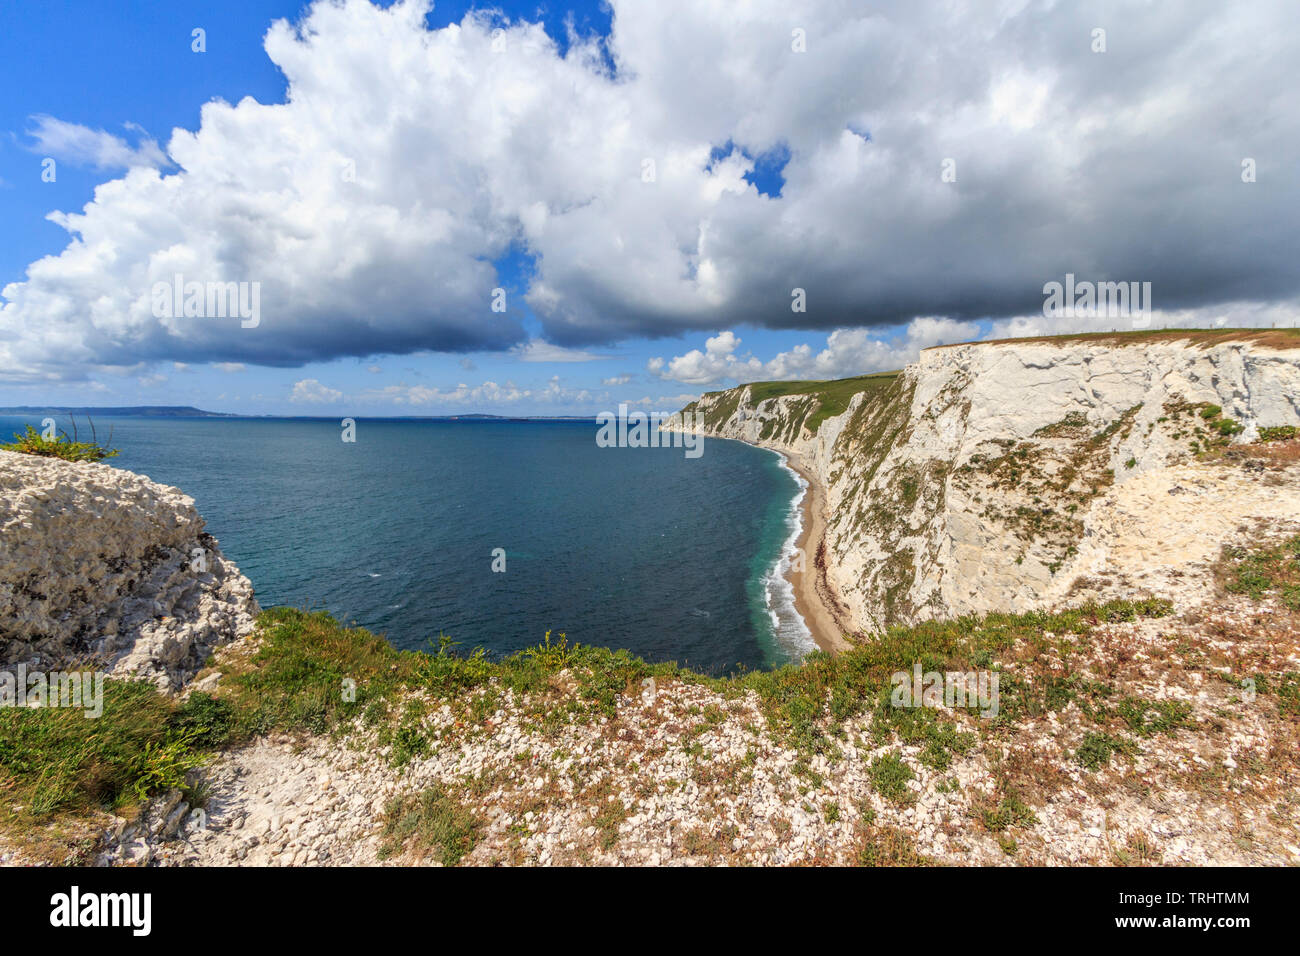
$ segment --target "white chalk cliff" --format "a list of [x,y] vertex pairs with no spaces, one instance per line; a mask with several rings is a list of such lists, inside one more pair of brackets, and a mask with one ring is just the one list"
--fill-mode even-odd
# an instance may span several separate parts
[[[1008,341],[933,348],[895,377],[866,381],[844,411],[808,428],[820,399],[792,393],[755,402],[751,385],[706,395],[682,411],[702,414],[704,425],[687,416],[685,426],[712,436],[742,440],[798,457],[826,489],[827,529],[822,554],[812,555],[846,632],[872,633],[890,624],[994,610],[1021,611],[1061,602],[1084,576],[1106,568],[1095,538],[1109,524],[1125,483],[1176,467],[1191,468],[1206,449],[1255,439],[1260,428],[1300,425],[1300,348],[1266,332],[1223,335]],[[665,427],[683,428],[680,415]]]
[[147,677],[163,689],[175,689],[196,672],[214,647],[250,633],[258,610],[251,584],[221,552],[187,494],[136,474],[103,464],[79,463],[0,451],[0,668],[23,662],[46,668],[95,665],[114,675]]

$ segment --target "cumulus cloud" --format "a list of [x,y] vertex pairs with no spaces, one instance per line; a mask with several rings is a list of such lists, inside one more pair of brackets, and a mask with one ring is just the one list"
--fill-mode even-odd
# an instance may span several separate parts
[[731,331],[725,331],[706,340],[704,351],[695,349],[666,361],[662,358],[653,358],[647,364],[647,370],[656,377],[697,385],[712,384],[727,379],[750,381],[762,377],[763,363],[751,356],[740,358],[734,353],[742,341]]
[[343,393],[338,390],[325,386],[316,379],[306,379],[296,382],[293,386],[289,401],[296,403],[317,404],[326,404],[335,403],[343,398]]
[[226,373],[236,373],[245,371],[246,367],[243,363],[233,362],[220,362],[214,365],[219,370]]
[[1046,316],[1041,313],[1010,317],[993,322],[988,338],[1007,338],[1101,331],[1123,331],[1137,328],[1170,329],[1184,328],[1199,329],[1250,327],[1300,327],[1300,300],[1265,303],[1248,301],[1230,302],[1215,306],[1183,309],[1162,309],[1157,305],[1144,314],[1110,317],[1099,311],[1067,317],[1056,315]]
[[810,345],[802,344],[765,362],[750,354],[737,355],[742,340],[729,330],[707,340],[704,351],[696,349],[670,359],[655,358],[648,361],[647,370],[656,377],[700,386],[715,385],[730,381],[745,382],[765,380],[834,379],[899,368],[916,359],[921,349],[974,338],[980,331],[976,324],[940,318],[924,317],[913,320],[900,335],[885,340],[867,329],[838,329],[831,333],[824,348],[815,351]]
[[764,366],[763,377],[773,379],[832,379],[900,368],[916,359],[923,348],[972,339],[979,334],[979,327],[974,323],[956,321],[944,318],[924,317],[910,321],[902,335],[885,339],[866,329],[838,329],[828,337],[826,347],[815,353],[806,345],[779,354]]
[[501,384],[488,380],[476,386],[461,383],[452,388],[400,385],[365,390],[358,397],[361,402],[377,402],[415,406],[507,406],[525,403],[564,405],[587,403],[597,399],[588,389],[576,389],[562,385],[559,376],[553,376],[544,387],[519,386],[512,382]]
[[803,343],[764,362],[749,353],[736,354],[742,340],[729,331],[707,340],[705,351],[692,350],[670,359],[652,358],[646,368],[654,377],[700,386],[709,386],[732,382],[841,378],[901,368],[917,359],[921,349],[967,341],[1059,335],[1070,333],[1143,329],[1196,329],[1300,326],[1300,303],[1283,302],[1271,304],[1237,303],[1194,309],[1172,310],[1152,309],[1147,315],[1110,317],[1103,314],[1085,314],[1068,318],[1038,314],[1021,315],[993,322],[982,335],[979,324],[938,317],[920,317],[909,323],[895,336],[883,337],[871,329],[838,329],[830,334],[821,350]]
[[26,131],[31,140],[27,147],[32,151],[60,161],[104,171],[124,170],[139,166],[157,168],[168,165],[167,157],[154,140],[133,124],[127,124],[127,128],[137,134],[138,143],[133,147],[123,138],[101,129],[97,130],[42,114],[31,117],[32,126]]
[[[154,361],[229,361],[289,367],[346,355],[529,348],[519,311],[492,311],[498,261],[520,247],[532,261],[525,297],[550,344],[575,351],[625,340],[755,325],[824,331],[891,327],[920,316],[1006,320],[1038,311],[1043,283],[1072,272],[1093,279],[1150,281],[1162,308],[1178,311],[1242,303],[1245,312],[1296,298],[1300,194],[1289,164],[1300,149],[1300,115],[1288,102],[1300,35],[1290,27],[1294,0],[1261,0],[1246,6],[1194,0],[1174,5],[1118,0],[1106,7],[1107,53],[1091,50],[1097,14],[1086,5],[1010,0],[995,5],[888,0],[879,3],[701,0],[682,6],[615,0],[609,41],[575,38],[563,55],[538,24],[503,24],[480,12],[439,31],[425,29],[428,2],[333,1],[316,3],[297,25],[279,20],[265,36],[265,51],[289,83],[285,103],[206,103],[198,130],[174,130],[166,146],[174,170],[146,168],[100,137],[40,124],[90,161],[131,167],[124,177],[104,184],[81,212],[52,214],[73,240],[2,290],[0,377],[45,382]],[[155,318],[149,290],[179,274],[194,282],[260,282],[261,324],[247,330],[229,318]],[[788,156],[779,197],[750,181],[771,156]],[[698,381],[729,360],[705,350],[676,369]],[[805,30],[807,53],[791,49],[794,25]],[[1242,182],[1242,160],[1255,161],[1257,182]],[[803,289],[807,310],[792,311],[792,290]]]

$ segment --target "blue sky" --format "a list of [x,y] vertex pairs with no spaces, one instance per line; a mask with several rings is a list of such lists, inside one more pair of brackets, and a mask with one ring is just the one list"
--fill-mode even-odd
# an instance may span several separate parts
[[[0,32],[0,126],[7,134],[0,146],[0,213],[7,226],[0,234],[0,286],[21,277],[31,260],[58,253],[67,243],[68,233],[45,218],[51,210],[77,210],[92,198],[95,187],[111,175],[92,167],[60,162],[54,183],[41,181],[41,156],[30,150],[30,117],[42,114],[135,139],[124,124],[134,124],[161,141],[173,127],[198,128],[200,106],[215,97],[234,103],[248,95],[266,104],[284,100],[286,81],[262,49],[264,32],[275,18],[296,19],[306,4],[292,0],[175,0],[117,5],[110,16],[101,4],[68,0],[28,3],[4,0],[6,28]],[[554,375],[573,390],[591,389],[594,399],[555,407],[535,401],[518,407],[519,414],[593,413],[618,400],[678,395],[691,390],[644,379],[645,360],[666,350],[641,339],[599,351],[600,358],[589,362],[535,363],[495,354],[370,356],[308,365],[293,371],[249,366],[235,374],[195,364],[183,372],[161,366],[153,375],[167,375],[168,382],[142,386],[137,379],[107,380],[111,394],[75,385],[35,391],[0,388],[0,404],[179,404],[246,413],[304,413],[324,410],[289,402],[292,382],[313,378],[346,393],[375,387],[377,380],[446,388],[490,380],[543,390]],[[509,1],[490,5],[509,17],[540,21],[559,45],[565,45],[569,17],[580,32],[608,35],[611,15],[600,3],[570,3],[558,7]],[[500,261],[501,286],[518,291],[530,258],[517,253]],[[459,21],[474,4],[438,2],[427,21],[431,29]],[[445,404],[401,410],[415,415],[479,410],[512,413],[483,402],[482,407]],[[191,52],[191,31],[198,25],[207,31],[205,54]],[[607,387],[602,381],[627,375],[637,387]]]
[[[287,0],[134,2],[5,2],[0,42],[0,340],[0,404],[183,404],[244,413],[383,414],[592,414],[625,401],[671,410],[701,391],[756,379],[842,376],[901,366],[925,346],[997,335],[1062,332],[1105,324],[1044,322],[1041,285],[1073,271],[1087,277],[1154,281],[1161,324],[1292,324],[1297,314],[1293,207],[1296,119],[1280,105],[1276,72],[1294,59],[1284,3],[1262,2],[1210,56],[1195,46],[1220,8],[1202,3],[1159,20],[1139,2],[1025,13],[992,26],[975,10],[952,16],[923,3],[714,4],[501,3],[475,21],[468,3],[390,5],[348,0],[330,11]],[[259,282],[268,306],[259,328],[158,321],[147,313],[149,284],[176,261],[208,280]],[[1104,12],[1114,41],[1105,60],[1088,50],[1091,23]],[[316,178],[343,159],[361,171],[356,189]],[[1260,180],[1244,190],[1237,170],[1243,155],[1257,156]],[[932,62],[936,30],[950,36],[952,57]],[[506,289],[508,312],[488,312],[489,293]],[[956,156],[957,182],[940,181],[939,167]],[[277,19],[303,27],[265,40]],[[805,290],[807,310],[791,309],[793,289]],[[204,30],[205,51],[191,50],[193,29]],[[41,179],[47,157],[57,162],[54,182]]]

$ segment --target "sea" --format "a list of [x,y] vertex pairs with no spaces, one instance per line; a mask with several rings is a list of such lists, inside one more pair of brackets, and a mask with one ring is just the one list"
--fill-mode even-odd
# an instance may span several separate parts
[[[260,605],[325,609],[341,621],[378,632],[399,649],[428,649],[446,635],[465,652],[480,646],[498,657],[564,634],[568,642],[622,648],[653,662],[670,661],[717,676],[797,661],[814,647],[784,575],[799,529],[803,481],[775,453],[734,441],[705,438],[700,457],[688,457],[683,448],[598,447],[594,421],[356,420],[354,442],[344,442],[338,419],[102,417],[94,422],[102,441],[108,431],[121,454],[107,462],[190,494],[222,550],[253,583]],[[40,417],[0,416],[0,437],[7,437]]]

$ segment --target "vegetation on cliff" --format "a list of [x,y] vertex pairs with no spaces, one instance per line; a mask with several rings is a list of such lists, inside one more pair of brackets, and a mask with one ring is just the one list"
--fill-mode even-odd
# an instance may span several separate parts
[[111,434],[107,442],[101,444],[96,437],[92,421],[92,440],[88,442],[79,441],[75,431],[75,421],[74,417],[74,435],[69,437],[65,431],[48,440],[31,425],[27,425],[24,433],[15,433],[13,442],[0,445],[0,449],[43,457],[53,457],[73,462],[87,461],[96,462],[118,455],[118,450],[110,448]]
[[[1106,766],[1114,756],[1140,754],[1143,738],[1195,726],[1185,708],[1124,693],[1087,661],[1100,633],[1118,623],[1166,616],[1171,606],[1165,601],[1139,600],[1082,607],[1056,614],[993,615],[895,628],[837,658],[817,652],[798,665],[722,679],[708,678],[668,664],[649,664],[624,652],[569,644],[561,637],[497,661],[480,650],[461,654],[445,639],[428,653],[398,651],[368,630],[344,627],[324,613],[278,608],[262,613],[254,652],[223,662],[219,688],[177,701],[140,682],[108,680],[103,719],[87,720],[77,711],[55,708],[0,709],[0,791],[5,794],[4,830],[43,842],[55,858],[67,849],[62,823],[100,807],[124,813],[149,794],[187,785],[186,773],[222,749],[271,732],[333,734],[356,725],[370,729],[394,766],[486,731],[508,700],[522,706],[530,731],[550,738],[572,725],[636,720],[620,710],[647,682],[695,684],[718,695],[721,706],[699,713],[702,728],[726,718],[725,701],[755,694],[766,726],[755,731],[803,756],[794,766],[795,779],[812,791],[823,785],[817,764],[842,759],[842,748],[855,746],[847,722],[866,718],[873,746],[919,748],[920,763],[939,774],[974,749],[1000,746],[1024,725],[1071,706],[1082,711],[1095,729],[1079,748],[1078,763],[1091,771]],[[388,854],[420,841],[445,862],[455,862],[472,846],[479,826],[464,810],[466,793],[436,792],[393,800],[384,817]],[[992,720],[977,717],[978,704],[956,709],[891,707],[892,677],[915,667],[927,672],[993,670],[1001,677],[999,708]],[[1004,784],[979,810],[990,833],[1012,830],[1031,819],[1017,808],[1031,784],[1009,772]],[[885,800],[908,803],[910,773],[892,749],[872,764],[869,778]],[[1261,569],[1291,568],[1271,551],[1237,559],[1253,594],[1267,591]],[[1295,674],[1259,674],[1261,685],[1294,696]],[[454,719],[443,732],[431,732],[426,717],[449,706]],[[1223,674],[1229,682],[1251,675]],[[888,846],[892,834],[876,834]],[[871,841],[867,857],[881,849]]]
[[805,427],[813,435],[827,418],[839,415],[846,411],[854,396],[862,392],[873,393],[889,385],[898,376],[899,372],[887,372],[837,380],[756,382],[730,389],[707,393],[684,408],[682,414],[688,415],[703,407],[705,428],[716,431],[732,419],[747,389],[750,404],[756,407],[771,399],[794,396],[802,400],[793,404],[791,416],[777,414],[765,426],[764,440],[774,436],[788,443],[798,438]]
[[[1206,348],[1218,345],[1239,342],[1280,349],[1300,348],[1300,328],[1226,328],[1200,329],[1192,328],[1127,330],[1123,331],[1066,333],[1058,335],[1019,337],[984,341],[978,344],[1023,344],[1064,346],[1078,344],[1105,346],[1146,346],[1157,344],[1191,343],[1195,347]],[[931,347],[935,349],[956,348],[969,343],[955,343]]]

